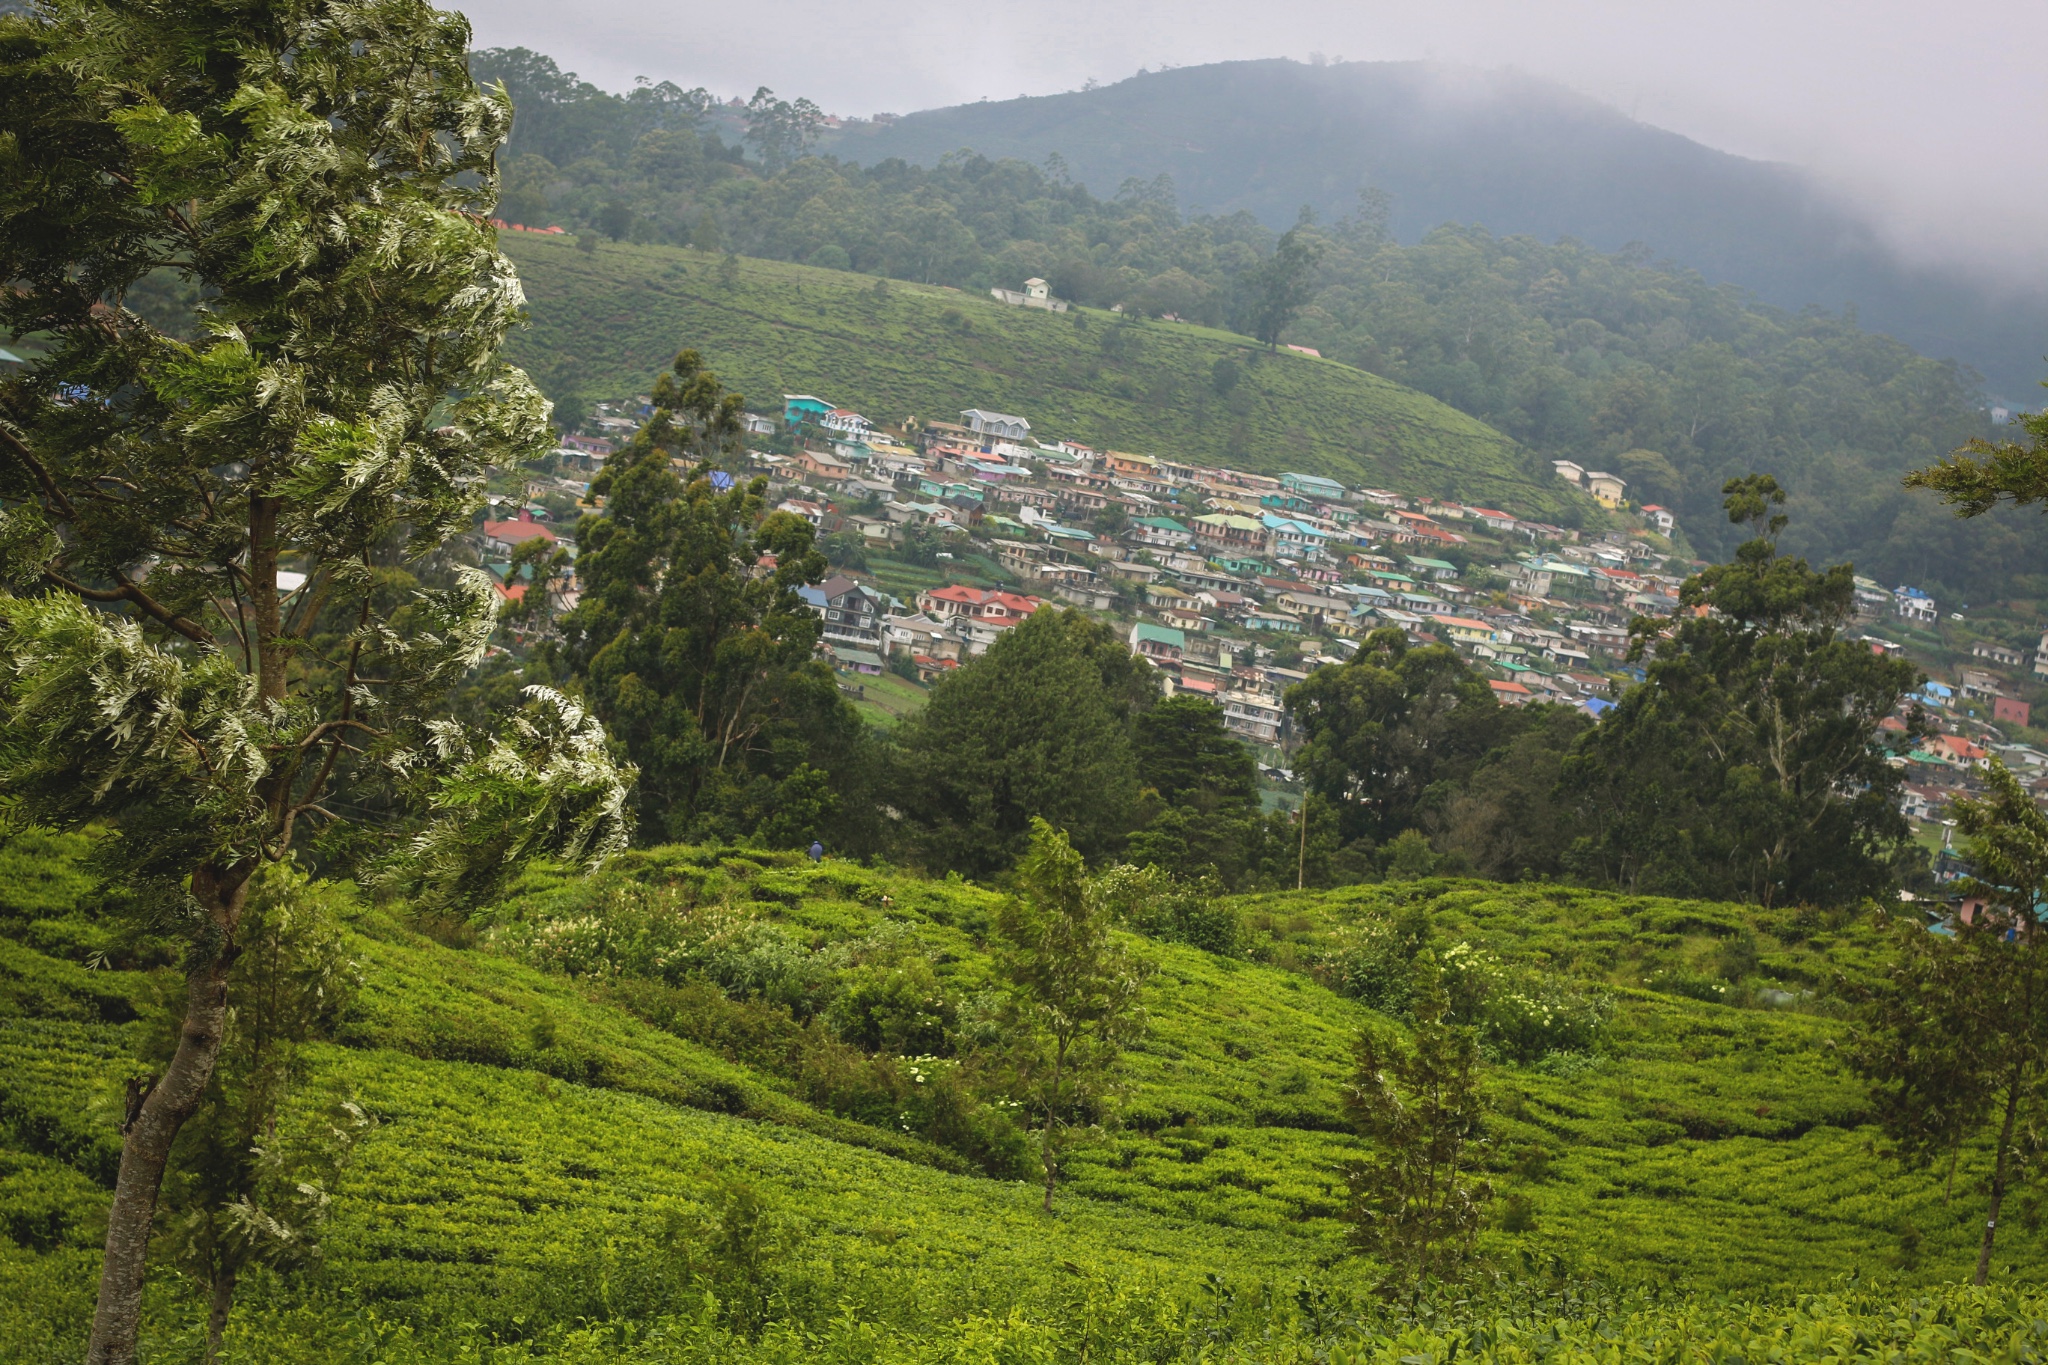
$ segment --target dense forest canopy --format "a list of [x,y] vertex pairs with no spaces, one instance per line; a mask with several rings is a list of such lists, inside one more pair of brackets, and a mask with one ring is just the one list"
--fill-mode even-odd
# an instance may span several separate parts
[[[1881,580],[1921,582],[1945,602],[2013,593],[2014,576],[2048,574],[2048,549],[2020,517],[1995,518],[1961,539],[1937,509],[1908,500],[1897,479],[1987,429],[1974,375],[1859,327],[1854,314],[1788,313],[1636,250],[1608,253],[1450,224],[1405,247],[1386,232],[1387,200],[1368,192],[1349,216],[1306,227],[1321,243],[1313,297],[1285,338],[1424,391],[1485,420],[1549,457],[1568,457],[1623,474],[1635,500],[1672,507],[1698,552],[1721,558],[1735,543],[1717,508],[1725,480],[1767,467],[1792,491],[1795,532],[1786,549],[1818,559],[1849,559]],[[958,152],[927,168],[890,160],[869,168],[808,156],[772,175],[696,117],[710,97],[653,85],[619,97],[562,74],[545,56],[497,49],[473,57],[479,77],[505,80],[519,110],[505,164],[504,218],[977,289],[1043,275],[1062,298],[1250,329],[1256,273],[1278,238],[1246,211],[1223,217],[1182,213],[1170,179],[1132,180],[1107,200],[1072,182],[1056,161],[1041,167]]]

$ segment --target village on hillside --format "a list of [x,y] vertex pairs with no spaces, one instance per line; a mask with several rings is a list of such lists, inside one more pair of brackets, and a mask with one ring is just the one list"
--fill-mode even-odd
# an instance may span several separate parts
[[[1375,488],[1354,488],[1313,472],[1266,475],[1046,438],[1025,416],[969,407],[954,421],[908,419],[888,427],[820,396],[786,394],[780,413],[746,415],[748,473],[766,476],[772,506],[812,522],[836,572],[802,594],[824,624],[819,649],[859,699],[939,680],[1048,603],[1113,620],[1168,693],[1210,697],[1271,772],[1284,772],[1292,737],[1283,694],[1315,669],[1344,662],[1373,629],[1398,627],[1413,644],[1450,646],[1486,678],[1501,704],[1554,703],[1601,715],[1643,668],[1628,658],[1631,621],[1674,614],[1683,577],[1698,568],[1669,509],[1630,503],[1623,478],[1561,459],[1555,473],[1589,500],[1587,529],[1568,528],[1499,509]],[[1873,651],[1910,654],[1933,677],[1915,698],[1935,732],[1906,757],[1906,809],[1931,849],[1947,846],[1946,807],[1996,754],[2048,801],[2048,746],[2030,745],[2031,693],[2048,681],[2048,632],[2035,649],[1973,638],[1965,666],[1940,667],[1957,644],[1929,593],[1856,578],[1854,629]],[[551,477],[531,480],[476,529],[477,548],[510,599],[526,590],[513,547],[540,536],[573,553],[572,519],[593,507],[586,480],[650,410],[646,399],[600,406],[588,432],[564,435]],[[550,584],[556,611],[576,602],[573,568]]]

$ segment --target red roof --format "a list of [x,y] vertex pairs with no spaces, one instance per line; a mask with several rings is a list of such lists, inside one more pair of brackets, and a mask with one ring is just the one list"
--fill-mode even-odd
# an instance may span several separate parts
[[1528,688],[1516,682],[1503,680],[1489,680],[1490,687],[1497,694],[1528,696],[1532,695]]
[[535,538],[543,538],[551,542],[558,538],[544,523],[523,520],[513,521],[485,521],[481,527],[486,538],[514,545]]

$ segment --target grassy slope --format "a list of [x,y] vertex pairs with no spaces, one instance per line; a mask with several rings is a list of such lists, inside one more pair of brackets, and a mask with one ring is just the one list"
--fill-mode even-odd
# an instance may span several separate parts
[[[782,1211],[819,1283],[853,1307],[888,1304],[905,1332],[976,1316],[1052,1322],[1085,1280],[1185,1313],[1202,1312],[1211,1281],[1356,1293],[1365,1271],[1341,1257],[1339,1164],[1351,1151],[1337,1118],[1352,1034],[1368,1013],[1295,969],[1344,926],[1421,897],[1441,937],[1469,939],[1597,981],[1689,980],[1750,934],[1760,971],[1790,987],[1859,961],[1869,939],[1852,928],[1761,921],[1741,910],[1538,888],[1427,884],[1260,898],[1246,907],[1272,943],[1267,966],[1140,939],[1152,1033],[1133,1056],[1128,1127],[1080,1155],[1058,1218],[1043,1220],[1030,1188],[957,1173],[958,1160],[918,1141],[816,1112],[776,1081],[639,1022],[579,985],[480,948],[452,949],[367,913],[355,939],[369,984],[336,1045],[324,1048],[310,1097],[351,1090],[381,1118],[345,1188],[330,1239],[329,1272],[352,1296],[331,1311],[407,1320],[427,1338],[517,1336],[531,1323],[607,1319],[666,1211],[698,1209],[719,1179],[744,1177]],[[1934,1175],[1906,1175],[1871,1154],[1863,1092],[1834,1058],[1841,1024],[1817,1015],[1735,1008],[1627,986],[1608,1055],[1590,1063],[1494,1069],[1493,1178],[1534,1203],[1533,1231],[1485,1234],[1493,1252],[1687,1288],[1778,1293],[1901,1262],[1908,1279],[1933,1282],[1966,1274],[1983,1203],[1966,1179],[1947,1208]],[[74,962],[91,932],[66,911],[75,885],[60,877],[0,903],[0,1358],[69,1358],[91,1281],[96,1220],[116,1151],[111,1108],[150,985],[145,973],[87,972]],[[832,863],[816,868],[725,861],[723,894],[823,945],[870,933],[887,920],[914,935],[958,993],[985,987],[991,892]],[[252,1360],[265,1333],[331,1332],[338,1318],[281,1327],[297,1309],[255,1293],[244,1321]],[[704,865],[661,853],[629,859],[607,878],[618,895]],[[2000,1280],[2048,1269],[2038,1238],[2016,1224],[2001,1244]],[[531,879],[522,904],[543,915],[587,904],[586,887],[542,876]],[[192,1320],[166,1281],[156,1322],[166,1345]],[[1538,1145],[1552,1158],[1541,1179],[1510,1169]],[[1917,1265],[1899,1255],[1906,1224],[1922,1238]],[[930,1322],[901,1322],[908,1301]]]
[[[1555,510],[1564,497],[1547,471],[1500,433],[1440,402],[1364,372],[1290,353],[1265,355],[1243,336],[1172,323],[1120,329],[1109,314],[1093,313],[1078,331],[1072,317],[1014,309],[963,292],[891,282],[880,295],[871,277],[761,260],[740,259],[736,285],[721,285],[719,257],[676,248],[609,245],[587,255],[560,241],[506,232],[500,240],[518,264],[530,301],[531,324],[516,333],[507,351],[554,395],[606,399],[642,392],[678,349],[692,345],[759,410],[773,409],[784,392],[815,392],[891,423],[910,415],[954,421],[958,410],[976,406],[1025,414],[1038,434],[1274,473],[1292,469],[1405,491],[1460,496],[1537,514]],[[1225,356],[1238,357],[1243,377],[1228,396],[1216,393],[1211,370]],[[1137,354],[1118,358],[1104,348],[1109,336],[1135,337]]]

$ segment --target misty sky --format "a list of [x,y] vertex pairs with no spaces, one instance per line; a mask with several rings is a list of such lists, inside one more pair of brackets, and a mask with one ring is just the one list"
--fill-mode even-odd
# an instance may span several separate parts
[[1805,165],[1869,210],[1890,238],[1912,255],[2018,284],[2048,287],[2048,70],[2048,0],[1416,0],[1401,6],[1344,0],[1175,0],[766,0],[698,7],[650,0],[456,0],[473,20],[478,46],[531,46],[605,88],[623,89],[641,75],[743,96],[764,83],[788,98],[806,94],[833,113],[862,115],[1073,89],[1090,77],[1108,83],[1145,68],[1255,57],[1410,59],[1515,67],[1563,82],[1653,123],[1730,152]]

